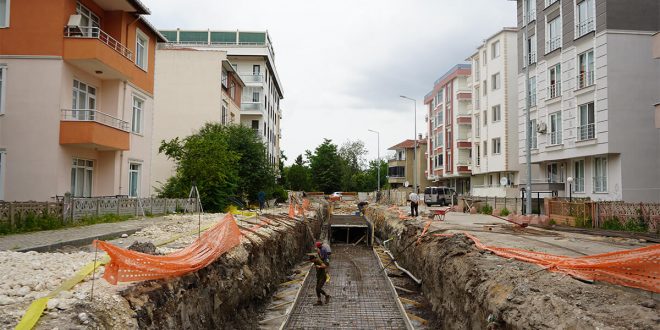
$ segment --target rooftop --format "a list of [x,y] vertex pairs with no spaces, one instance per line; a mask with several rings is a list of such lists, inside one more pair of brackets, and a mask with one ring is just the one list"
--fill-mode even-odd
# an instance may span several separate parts
[[426,94],[424,98],[425,103],[437,92],[438,88],[444,85],[453,78],[458,75],[463,75],[470,76],[471,64],[457,64],[449,70],[434,82],[434,86],[433,90]]
[[[414,148],[414,140],[410,139],[408,139],[404,141],[389,148],[387,149],[389,150],[406,149],[410,149]],[[418,145],[423,145],[427,144],[426,139],[422,139],[418,140]]]

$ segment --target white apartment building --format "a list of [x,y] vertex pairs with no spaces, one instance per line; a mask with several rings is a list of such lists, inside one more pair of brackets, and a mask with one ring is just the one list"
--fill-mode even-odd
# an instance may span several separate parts
[[212,49],[226,51],[228,59],[245,84],[240,103],[240,124],[253,128],[262,138],[267,148],[267,155],[270,162],[277,168],[280,156],[280,140],[281,134],[280,123],[282,116],[280,101],[283,97],[283,93],[280,80],[275,65],[275,55],[268,31],[213,31],[209,30],[197,31],[176,29],[159,31],[170,41],[165,47],[172,48],[188,48],[202,50]]
[[[652,36],[660,27],[657,1],[635,0],[518,0],[518,47],[519,59],[518,76],[519,132],[520,163],[525,162],[525,104],[529,101],[533,128],[532,145],[532,162],[541,166],[543,176],[537,179],[546,183],[546,188],[559,190],[559,196],[588,197],[594,200],[660,201],[660,132],[654,126],[654,106],[660,89],[660,64],[652,59]],[[525,81],[525,67],[529,68],[529,80]]]
[[470,83],[470,76],[471,70],[469,64],[458,64],[434,82],[434,88],[424,97],[424,103],[428,105],[427,120],[428,124],[427,129],[428,134],[427,153],[427,166],[426,177],[437,186],[445,186],[453,188],[460,194],[470,192],[470,179],[472,164],[472,144],[471,140],[472,134],[472,99]]
[[518,119],[517,68],[517,28],[505,28],[483,41],[469,60],[472,64],[472,162],[472,195],[492,197],[516,197],[520,195],[518,188],[520,167],[518,159],[518,144],[517,123]]
[[155,98],[154,103],[157,110],[154,114],[153,135],[151,181],[152,187],[159,188],[176,172],[175,162],[159,152],[160,143],[164,140],[168,141],[176,137],[184,138],[195,133],[209,121],[226,125],[239,124],[241,94],[245,85],[228,59],[225,51],[214,49],[201,50],[186,48],[168,48],[166,44],[160,44],[156,52]]

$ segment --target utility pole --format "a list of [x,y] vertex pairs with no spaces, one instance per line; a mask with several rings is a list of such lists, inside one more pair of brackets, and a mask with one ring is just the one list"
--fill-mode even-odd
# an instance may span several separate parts
[[523,49],[525,69],[525,91],[526,95],[525,100],[525,116],[526,138],[526,165],[527,169],[526,200],[526,214],[529,215],[532,213],[532,188],[531,157],[531,143],[532,131],[530,113],[531,98],[529,80],[529,68],[531,60],[531,45],[528,45],[528,30],[530,18],[526,16],[530,13],[528,8],[524,4],[527,2],[523,1],[523,22],[525,25],[523,32]]
[[368,131],[372,132],[377,134],[377,149],[378,147],[377,154],[378,159],[377,164],[378,164],[377,171],[378,180],[377,185],[377,191],[380,192],[380,183],[381,185],[380,175],[381,165],[380,156],[379,151],[380,153],[379,135],[379,131],[368,129]]
[[413,102],[414,104],[414,143],[413,166],[413,190],[416,194],[418,190],[417,173],[418,162],[417,157],[417,146],[418,142],[417,137],[416,122],[417,124],[416,117],[416,100],[406,96],[402,95],[399,96],[402,98],[407,99]]

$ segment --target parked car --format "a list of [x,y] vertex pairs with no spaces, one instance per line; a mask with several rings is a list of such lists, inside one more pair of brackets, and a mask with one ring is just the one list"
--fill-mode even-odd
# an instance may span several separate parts
[[451,188],[447,187],[426,187],[424,193],[424,201],[428,206],[435,205],[439,205],[443,206],[451,204],[453,200],[453,205],[457,204],[457,196],[455,190]]
[[342,193],[340,192],[335,192],[329,196],[332,197],[337,197],[341,198],[342,197]]

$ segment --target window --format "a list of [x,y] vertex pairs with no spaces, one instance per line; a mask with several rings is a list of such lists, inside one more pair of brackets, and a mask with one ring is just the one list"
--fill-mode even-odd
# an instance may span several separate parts
[[221,121],[222,125],[226,125],[227,123],[227,106],[225,101],[224,100],[222,105],[221,112]]
[[501,73],[497,73],[493,75],[492,74],[491,79],[492,89],[495,90],[499,89],[501,87],[500,74]]
[[483,126],[486,126],[487,124],[487,111],[483,111]]
[[141,134],[142,132],[142,127],[144,107],[144,100],[136,96],[133,96],[132,122],[131,129],[132,133]]
[[525,16],[525,24],[529,23],[535,20],[536,18],[536,0],[524,0]]
[[259,128],[259,121],[257,120],[253,120],[252,119],[251,124],[253,130],[258,130]]
[[549,78],[548,97],[549,99],[561,96],[561,64],[559,63],[550,67],[549,72]]
[[562,171],[561,171],[558,163],[551,163],[547,165],[547,181],[550,183],[559,183],[563,182],[563,175]]
[[148,39],[146,35],[142,33],[138,28],[136,31],[136,65],[146,71],[148,64]]
[[557,145],[562,143],[561,120],[561,112],[559,111],[554,113],[550,114],[550,145]]
[[484,157],[487,156],[487,149],[488,143],[487,141],[483,141],[483,155]]
[[492,107],[492,122],[497,122],[501,120],[501,106],[499,105],[497,105]]
[[578,55],[578,64],[579,74],[577,78],[578,82],[577,89],[587,87],[592,85],[594,81],[594,58],[593,49],[584,53]]
[[91,197],[92,192],[93,170],[93,161],[89,160],[78,159],[74,158],[73,161],[71,171],[71,194],[75,197]]
[[576,17],[575,19],[576,23],[575,34],[575,38],[578,38],[594,30],[594,0],[585,0],[578,3],[575,13]]
[[547,23],[546,46],[546,53],[553,51],[561,47],[561,15],[552,20]]
[[496,41],[491,44],[491,55],[493,59],[494,59],[500,56],[500,42],[498,41]]
[[479,109],[480,107],[480,89],[479,87],[475,87],[474,90],[474,109]]
[[73,81],[72,108],[71,119],[78,120],[95,120],[96,100],[96,88],[76,80]]
[[442,147],[444,144],[444,136],[441,131],[437,135],[437,145],[438,147]]
[[5,113],[5,109],[6,89],[7,71],[7,67],[3,65],[0,64],[0,114],[1,114]]
[[260,101],[260,92],[256,90],[253,90],[252,95],[252,102],[257,103],[261,102]]
[[475,58],[474,63],[473,69],[474,77],[474,81],[478,82],[480,79],[479,58]]
[[227,88],[228,86],[228,74],[226,70],[224,69],[222,69],[221,78],[221,83],[223,87]]
[[487,62],[487,52],[485,49],[483,52],[483,65],[486,66]]
[[584,160],[578,160],[574,162],[574,192],[584,192]]
[[536,35],[532,35],[527,39],[526,46],[527,53],[526,64],[530,65],[536,63],[536,52],[537,48],[536,43]]
[[253,75],[257,76],[261,74],[260,71],[260,65],[253,65]]
[[438,111],[437,116],[437,125],[439,126],[443,124],[443,119],[444,121],[443,115],[443,111]]
[[493,138],[492,141],[492,154],[500,154],[501,152],[501,139],[499,138]]
[[528,98],[529,100],[529,106],[532,107],[536,106],[537,97],[536,96],[536,81],[535,76],[529,77],[527,89],[529,92]]
[[559,0],[545,0],[545,7],[547,7],[558,1]]
[[607,191],[607,157],[595,157],[594,160],[594,175],[595,173],[594,182],[594,192],[598,193]]
[[480,150],[480,145],[481,144],[477,143],[475,145],[476,162],[476,166],[480,166],[480,161],[481,157]]
[[6,163],[6,151],[4,150],[0,150],[0,201],[4,200],[4,182]]
[[535,119],[530,120],[531,140],[530,138],[531,144],[531,149],[536,149],[538,148],[537,141],[537,132],[536,128],[537,124],[537,120]]
[[86,7],[80,3],[77,3],[76,8],[76,14],[81,15],[81,31],[84,36],[89,37],[98,38],[100,29],[100,19],[90,10]]
[[141,164],[137,163],[129,163],[129,189],[128,193],[129,197],[139,197],[140,189],[141,166]]
[[9,27],[10,9],[10,0],[0,0],[0,28],[5,27]]
[[578,111],[578,140],[583,141],[581,140],[595,139],[595,121],[594,104],[595,103],[591,102],[586,104],[580,105]]
[[479,137],[480,135],[480,126],[481,128],[480,121],[480,114],[475,114],[474,119],[475,133],[475,137]]

